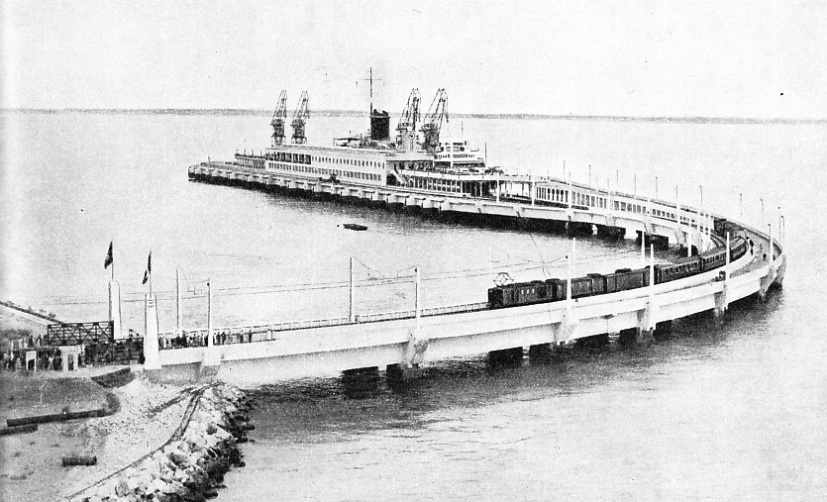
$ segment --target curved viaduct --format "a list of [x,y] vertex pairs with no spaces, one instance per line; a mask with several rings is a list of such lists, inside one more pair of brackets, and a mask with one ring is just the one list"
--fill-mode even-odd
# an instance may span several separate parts
[[[489,309],[483,304],[389,314],[385,316],[228,328],[220,329],[254,334],[252,342],[159,350],[154,300],[147,298],[147,327],[145,341],[145,369],[164,379],[190,378],[207,375],[238,384],[336,374],[350,369],[388,367],[389,373],[407,375],[424,362],[488,352],[497,357],[522,357],[524,347],[530,347],[532,354],[550,351],[554,346],[593,336],[632,333],[638,341],[650,338],[658,327],[673,320],[707,311],[721,318],[730,303],[757,294],[763,298],[771,286],[782,284],[787,259],[781,244],[769,234],[734,221],[749,234],[755,244],[755,253],[749,252],[727,266],[671,282],[609,294],[501,309]],[[574,192],[603,195],[611,200],[609,207],[556,207],[438,193],[426,193],[395,187],[349,186],[313,180],[296,180],[229,164],[205,163],[190,167],[190,178],[204,181],[304,191],[366,200],[385,205],[413,206],[429,211],[476,215],[485,218],[516,218],[542,225],[566,225],[570,230],[590,232],[593,226],[606,235],[641,232],[681,246],[700,249],[722,243],[710,232],[714,216],[696,208],[568,184],[570,201]],[[160,333],[162,339],[175,334]],[[199,332],[205,337],[211,328]]]

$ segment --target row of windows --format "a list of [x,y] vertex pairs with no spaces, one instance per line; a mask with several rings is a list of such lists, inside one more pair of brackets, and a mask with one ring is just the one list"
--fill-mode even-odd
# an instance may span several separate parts
[[[595,207],[605,209],[607,206],[607,200],[603,197],[576,192],[572,192],[572,205]],[[540,187],[538,190],[538,198],[545,200],[567,204],[569,196],[569,190]]]
[[302,164],[311,164],[311,155],[282,152],[275,152],[273,153],[264,154],[266,159],[281,162],[288,162]]
[[383,162],[375,161],[370,161],[355,159],[345,159],[313,156],[312,158],[313,162],[319,162],[331,164],[348,165],[358,167],[370,167],[379,168],[383,166]]
[[674,213],[667,212],[656,208],[657,209],[653,209],[652,214],[656,217],[665,219],[675,221],[675,217]]
[[[604,197],[576,192],[572,192],[572,205],[577,205],[607,209],[608,205],[608,200]],[[538,198],[545,200],[567,204],[569,190],[540,187],[538,189]],[[618,211],[628,211],[642,214],[646,212],[646,207],[639,204],[628,203],[624,201],[614,201],[614,208]],[[652,215],[656,217],[675,221],[676,217],[674,213],[669,212],[658,209],[652,209]],[[685,223],[689,223],[690,219],[682,215],[681,220]]]
[[345,159],[328,157],[314,156],[306,154],[302,154],[283,152],[273,152],[265,155],[265,159],[281,162],[288,162],[308,165],[316,162],[339,165],[346,165],[358,167],[371,167],[378,168],[382,167],[383,163],[376,161],[370,161],[355,159]]
[[319,168],[309,166],[277,163],[270,163],[269,167],[274,170],[292,173],[305,173],[313,175],[328,176],[332,175],[337,177],[377,181],[381,181],[382,178],[380,174],[369,173],[363,172],[345,171],[337,169]]
[[449,180],[430,178],[422,178],[415,176],[411,176],[408,181],[408,186],[414,188],[418,188],[456,193],[461,193],[461,182],[454,180]]
[[671,276],[680,273],[684,273],[692,271],[697,268],[697,262],[693,262],[685,265],[673,266],[663,269],[662,273],[667,276]]

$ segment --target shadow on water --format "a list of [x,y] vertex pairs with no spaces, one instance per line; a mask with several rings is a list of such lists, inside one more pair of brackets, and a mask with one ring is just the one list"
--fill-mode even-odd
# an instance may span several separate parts
[[602,343],[598,340],[577,344],[571,348],[557,351],[544,362],[530,361],[527,356],[515,365],[491,367],[486,356],[437,362],[430,366],[423,378],[400,384],[389,384],[383,372],[371,371],[351,373],[338,378],[300,380],[262,386],[249,392],[258,404],[254,417],[260,433],[274,440],[313,442],[340,439],[384,429],[405,429],[414,431],[440,421],[442,416],[456,411],[463,412],[507,402],[550,400],[572,395],[596,392],[607,386],[626,381],[639,382],[645,387],[652,378],[669,373],[669,365],[682,360],[700,360],[716,358],[720,348],[742,337],[755,335],[754,326],[765,322],[780,306],[782,299],[778,291],[772,291],[765,301],[749,298],[730,306],[726,321],[722,326],[707,312],[674,322],[672,330],[651,344],[638,346]]

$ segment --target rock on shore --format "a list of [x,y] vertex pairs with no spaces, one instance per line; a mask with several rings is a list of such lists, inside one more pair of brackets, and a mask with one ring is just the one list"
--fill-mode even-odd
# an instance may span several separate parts
[[86,490],[71,500],[95,502],[151,500],[175,502],[180,501],[201,501],[216,496],[216,488],[220,486],[225,472],[232,466],[244,466],[237,444],[246,441],[245,432],[249,429],[247,400],[241,391],[224,385],[215,385],[202,390],[186,427],[169,442],[159,449],[139,460],[121,472]]

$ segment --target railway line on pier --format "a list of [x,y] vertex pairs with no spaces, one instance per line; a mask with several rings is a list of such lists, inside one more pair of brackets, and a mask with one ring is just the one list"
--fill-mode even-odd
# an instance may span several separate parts
[[[725,266],[673,281],[607,294],[491,310],[486,303],[399,312],[360,317],[219,328],[209,326],[196,333],[208,341],[206,346],[170,348],[168,342],[176,333],[157,333],[157,322],[147,322],[145,341],[145,369],[163,379],[191,379],[207,376],[237,383],[337,374],[349,370],[387,367],[389,374],[414,372],[429,361],[488,353],[493,357],[511,357],[529,347],[531,353],[542,353],[583,338],[626,334],[641,342],[652,337],[655,331],[677,319],[707,311],[722,319],[729,304],[753,295],[764,297],[772,286],[781,286],[787,262],[783,247],[770,233],[737,223],[753,240],[755,249]],[[298,191],[333,198],[355,198],[374,205],[411,207],[418,211],[448,212],[484,219],[516,219],[538,225],[557,226],[588,235],[594,228],[599,235],[638,235],[659,244],[699,250],[718,246],[722,240],[709,230],[717,216],[692,207],[568,184],[570,202],[576,189],[582,198],[591,193],[610,199],[609,207],[556,207],[487,198],[408,190],[403,187],[373,187],[285,177],[227,163],[203,163],[189,168],[190,179],[270,190]],[[245,343],[215,344],[215,333],[221,331],[247,336]],[[147,298],[147,320],[156,315],[154,299]],[[511,183],[534,183],[533,179],[511,179]]]

